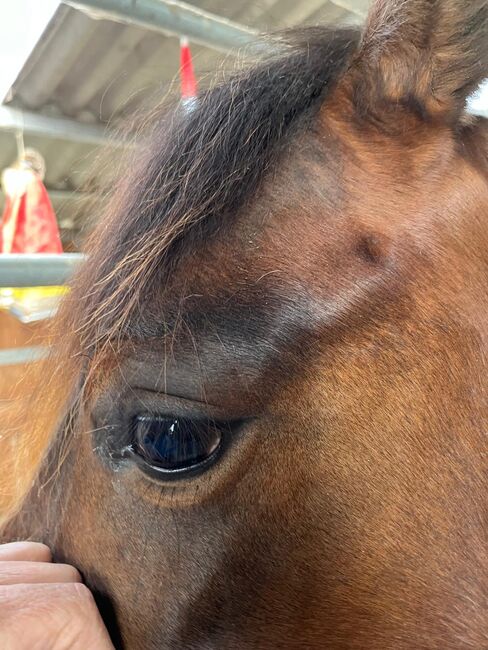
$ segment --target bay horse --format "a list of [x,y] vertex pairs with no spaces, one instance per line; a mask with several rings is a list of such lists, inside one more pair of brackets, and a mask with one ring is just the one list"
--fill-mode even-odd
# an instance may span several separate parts
[[[34,412],[25,415],[28,435],[6,439],[16,455],[1,481],[27,493],[4,527],[3,540],[30,538],[49,544],[56,559],[76,565],[97,597],[117,646],[132,649],[184,650],[237,649],[460,650],[488,648],[488,456],[487,452],[488,264],[488,121],[465,114],[466,98],[488,74],[488,3],[484,0],[376,0],[363,30],[308,28],[281,35],[276,50],[200,94],[192,108],[160,109],[142,140],[129,171],[115,187],[106,216],[94,232],[85,262],[58,317],[59,340],[49,368],[40,377],[41,395]],[[34,479],[23,461],[48,448]],[[30,419],[42,411],[50,412],[36,424]]]

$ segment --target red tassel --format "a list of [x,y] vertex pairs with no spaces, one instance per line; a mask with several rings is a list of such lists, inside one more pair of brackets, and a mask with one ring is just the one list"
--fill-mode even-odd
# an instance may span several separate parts
[[193,67],[191,53],[187,37],[181,37],[180,42],[180,69],[181,91],[182,99],[194,99],[197,95],[197,85]]

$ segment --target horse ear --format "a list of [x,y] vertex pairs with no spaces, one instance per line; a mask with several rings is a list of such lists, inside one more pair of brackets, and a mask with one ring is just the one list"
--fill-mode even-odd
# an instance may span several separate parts
[[368,17],[356,61],[360,74],[356,77],[355,96],[357,102],[364,110],[391,107],[413,109],[425,118],[442,117],[452,120],[458,120],[464,109],[466,98],[488,74],[488,0],[374,0]]

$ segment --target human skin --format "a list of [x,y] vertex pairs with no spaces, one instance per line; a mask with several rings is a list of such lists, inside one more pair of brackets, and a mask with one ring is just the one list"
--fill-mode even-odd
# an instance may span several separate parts
[[4,650],[82,650],[113,650],[113,646],[95,604],[92,594],[84,584],[78,571],[70,565],[52,563],[50,548],[42,544],[31,542],[16,542],[0,545],[0,647]]

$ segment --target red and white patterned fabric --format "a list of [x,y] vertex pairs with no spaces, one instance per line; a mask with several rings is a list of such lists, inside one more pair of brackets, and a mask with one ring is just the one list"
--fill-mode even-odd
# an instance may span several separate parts
[[46,189],[41,179],[34,171],[26,170],[19,171],[11,169],[7,172],[22,174],[21,184],[17,184],[14,190],[9,191],[9,183],[5,184],[5,205],[3,214],[0,224],[0,253],[62,253],[62,247],[56,217]]

